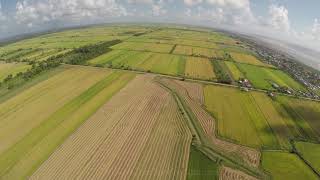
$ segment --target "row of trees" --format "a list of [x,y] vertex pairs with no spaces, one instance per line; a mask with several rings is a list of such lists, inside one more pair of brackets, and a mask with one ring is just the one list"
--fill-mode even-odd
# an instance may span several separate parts
[[86,64],[86,60],[87,61],[94,58],[106,53],[106,52],[111,51],[110,47],[121,42],[120,40],[114,40],[106,42],[105,42],[93,45],[90,45],[78,48],[71,51],[65,54],[51,58],[57,61],[65,63],[78,65],[82,64]]
[[218,82],[227,84],[231,84],[232,82],[232,80],[228,73],[227,73],[222,65],[221,63],[220,65],[220,61],[215,60],[211,60],[211,62],[214,68],[215,73],[218,79]]

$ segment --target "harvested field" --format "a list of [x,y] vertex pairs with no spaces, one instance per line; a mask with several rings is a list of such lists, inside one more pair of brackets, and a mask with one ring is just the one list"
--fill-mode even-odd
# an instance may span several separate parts
[[[175,102],[170,94],[165,90],[156,84],[152,82],[152,76],[147,76],[141,75],[131,82],[108,102],[104,105],[92,116],[54,152],[51,156],[31,177],[31,179],[54,179],[58,177],[62,178],[99,179],[186,179],[189,151],[191,140],[191,134],[186,126]],[[68,159],[67,163],[64,159]]]
[[237,170],[224,166],[223,165],[220,169],[219,176],[219,180],[257,180],[257,178],[249,175],[241,171]]
[[194,83],[183,81],[185,82],[181,81],[176,81],[179,85],[183,86],[183,88],[187,90],[188,94],[193,100],[198,102],[200,104],[204,104],[204,98],[203,89],[203,85],[198,83]]
[[265,151],[267,152],[263,152],[262,159],[262,168],[263,168],[268,172],[269,172],[274,180],[284,180],[282,179],[299,180],[306,179],[310,180],[314,180],[318,179],[317,175],[296,155],[291,153],[271,151]]
[[199,123],[202,132],[204,136],[209,139],[210,143],[212,143],[217,150],[226,154],[231,154],[242,160],[251,166],[255,167],[259,167],[260,154],[257,150],[247,147],[236,144],[231,143],[227,141],[222,140],[216,137],[215,132],[215,119],[205,110],[202,107],[199,103],[190,98],[187,91],[183,86],[179,85],[181,82],[176,81],[178,80],[161,79],[161,82],[177,93],[185,102],[188,107],[194,115],[198,121],[195,123]]
[[214,75],[213,67],[208,59],[204,58],[190,57],[188,57],[186,63],[185,75],[188,77],[197,79],[212,80],[216,78],[215,73]]
[[[24,179],[32,174],[36,169],[39,166],[44,162],[57,147],[61,145],[64,140],[71,134],[106,101],[129,81],[135,76],[131,74],[113,73],[107,76],[105,70],[103,74],[105,78],[104,78],[96,83],[88,89],[87,89],[79,95],[70,100],[51,114],[31,130],[15,144],[5,151],[0,154],[0,175],[6,179]],[[90,76],[93,72],[85,77],[93,78]],[[82,77],[81,85],[83,83],[84,77]]]
[[[0,139],[1,143],[0,150],[0,154],[13,145],[27,134],[31,130],[39,124],[67,102],[80,94],[95,83],[100,80],[109,73],[109,71],[103,70],[98,70],[94,68],[71,67],[51,78],[30,88],[7,101],[0,104]],[[94,76],[90,76],[94,74]]]
[[296,149],[300,156],[312,166],[316,172],[320,174],[320,144],[311,143],[307,142],[295,142],[294,144]]

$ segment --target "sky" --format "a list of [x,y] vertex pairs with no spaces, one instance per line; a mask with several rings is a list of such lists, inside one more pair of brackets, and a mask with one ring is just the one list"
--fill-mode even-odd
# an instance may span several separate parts
[[0,0],[0,38],[4,38],[20,34],[56,29],[64,27],[102,23],[127,22],[146,22],[175,23],[195,25],[200,25],[210,27],[223,28],[244,33],[251,34],[261,35],[274,38],[301,45],[320,51],[320,0],[307,0],[303,1],[299,0]]

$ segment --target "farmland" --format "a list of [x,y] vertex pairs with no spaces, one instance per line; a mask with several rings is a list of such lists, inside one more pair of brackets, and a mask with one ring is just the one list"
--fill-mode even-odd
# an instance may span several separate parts
[[262,156],[262,167],[272,175],[273,179],[277,180],[286,179],[298,180],[303,179],[308,179],[312,180],[314,179],[318,179],[318,178],[309,168],[309,167],[304,164],[302,160],[299,159],[296,155],[288,153],[282,152],[264,152]]
[[0,82],[1,82],[10,75],[14,76],[18,74],[20,72],[24,72],[28,70],[31,66],[24,63],[7,63],[0,61]]
[[252,82],[254,87],[262,89],[273,89],[272,84],[273,83],[275,83],[279,85],[279,86],[283,86],[291,88],[297,90],[305,91],[305,88],[300,84],[294,80],[287,74],[279,70],[268,68],[259,67],[251,65],[243,64],[238,64],[238,66],[241,72]]
[[319,174],[320,172],[320,154],[318,153],[316,153],[320,151],[320,146],[319,144],[304,142],[296,142],[295,145],[295,147],[297,151],[302,157],[305,161],[307,161]]
[[186,61],[185,74],[186,76],[191,77],[197,79],[206,79],[208,80],[216,78],[213,70],[213,67],[208,59],[203,58],[189,57]]
[[[131,178],[136,179],[144,178],[149,179],[153,176],[162,179],[185,179],[187,168],[191,136],[180,115],[172,97],[165,91],[155,84],[151,82],[152,77],[139,76],[130,83],[107,103],[100,108],[91,118],[86,121],[84,125],[63,144],[33,175],[30,179],[37,179],[43,177],[51,179],[59,175],[60,177],[97,178],[107,177],[125,179]],[[62,163],[67,157],[69,161],[61,166],[56,165]],[[168,143],[171,144],[166,148],[159,148]],[[141,91],[146,88],[150,91]],[[105,117],[110,120],[104,121]],[[126,160],[130,157],[130,161]]]
[[[0,179],[171,179],[246,179],[250,180],[263,179],[316,179],[320,177],[314,171],[319,171],[318,155],[320,139],[320,102],[277,92],[274,84],[298,91],[307,91],[307,88],[283,71],[263,62],[247,44],[230,35],[204,28],[134,24],[128,25],[112,24],[60,31],[29,38],[9,44],[0,46]],[[249,79],[254,88],[245,88],[238,81],[243,78]]]

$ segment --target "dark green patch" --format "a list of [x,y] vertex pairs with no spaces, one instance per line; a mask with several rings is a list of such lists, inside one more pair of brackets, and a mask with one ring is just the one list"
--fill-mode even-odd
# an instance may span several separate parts
[[218,179],[218,164],[210,159],[201,152],[198,150],[193,146],[191,146],[190,153],[188,169],[187,180],[211,180]]

